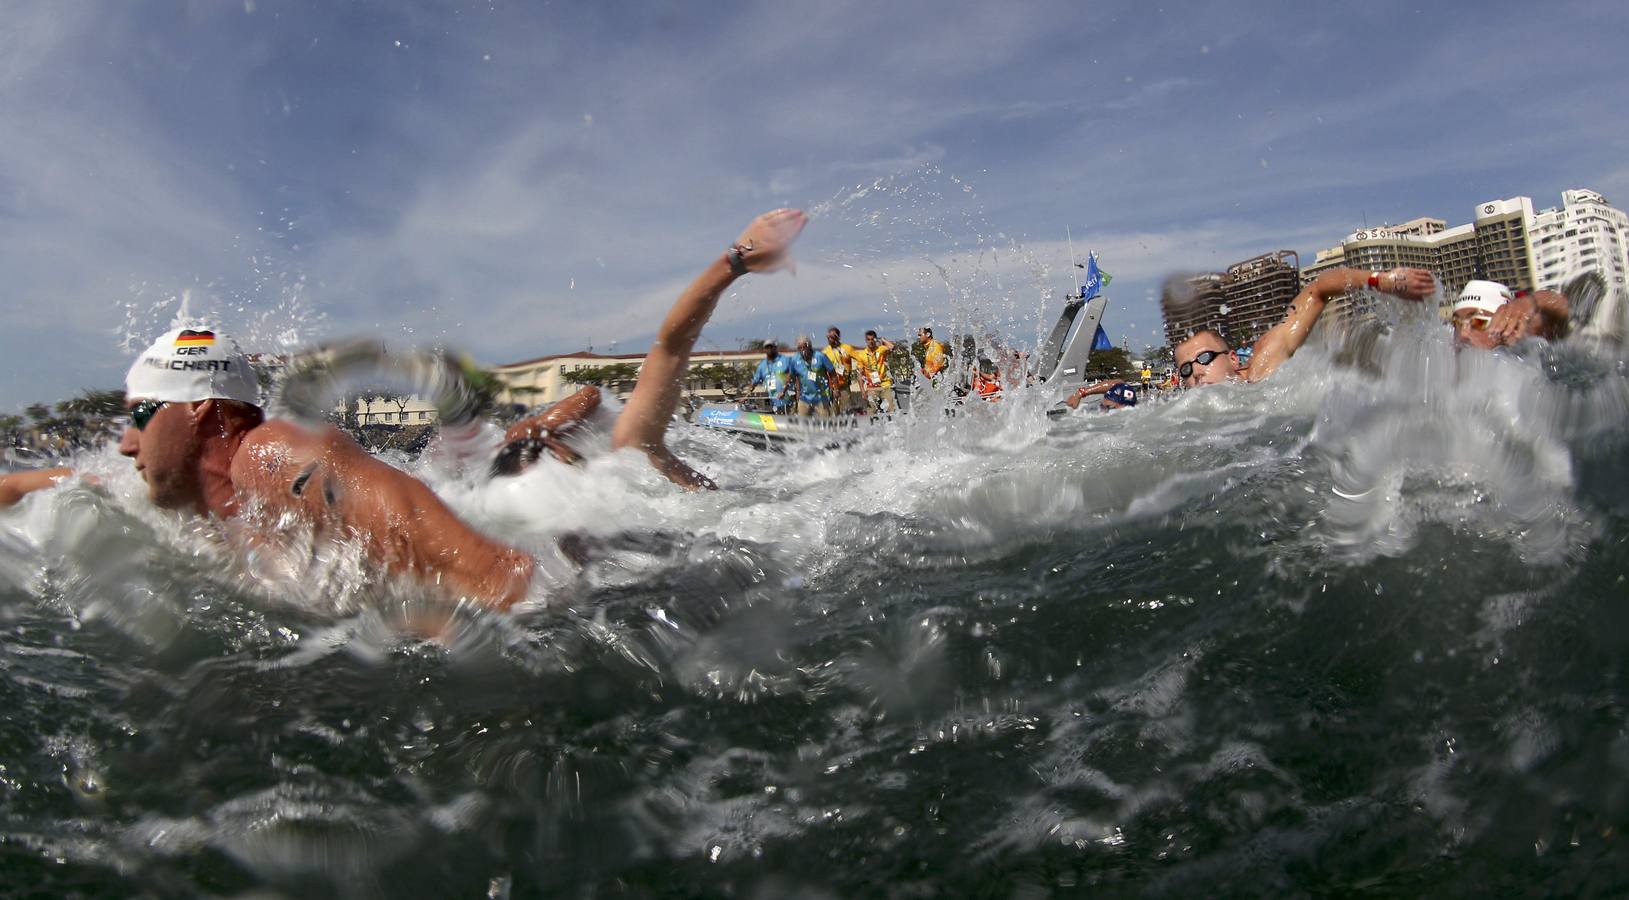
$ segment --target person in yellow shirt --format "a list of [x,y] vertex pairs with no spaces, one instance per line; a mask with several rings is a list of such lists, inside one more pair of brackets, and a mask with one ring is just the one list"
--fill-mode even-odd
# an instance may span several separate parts
[[942,342],[935,340],[931,327],[924,327],[919,330],[919,339],[923,345],[923,353],[922,372],[929,380],[936,381],[938,377],[949,365],[948,347]]
[[831,327],[827,333],[827,346],[821,350],[832,363],[833,370],[829,378],[834,411],[838,414],[857,411],[863,396],[859,391],[858,366],[855,348],[841,341],[841,334],[839,328]]
[[866,334],[866,347],[852,353],[858,364],[858,373],[864,397],[864,406],[890,413],[895,409],[892,377],[888,370],[888,356],[895,346],[892,342],[879,339],[875,330],[867,330]]

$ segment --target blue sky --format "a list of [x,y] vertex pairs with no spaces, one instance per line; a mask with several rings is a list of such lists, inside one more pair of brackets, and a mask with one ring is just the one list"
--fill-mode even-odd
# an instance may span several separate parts
[[579,349],[640,351],[677,290],[758,211],[787,204],[816,211],[801,245],[799,277],[747,278],[724,301],[702,345],[733,348],[745,336],[876,326],[899,336],[915,324],[1002,331],[1028,341],[1068,284],[1065,228],[1115,276],[1107,327],[1137,347],[1156,341],[1160,314],[1151,294],[1166,273],[1214,267],[1280,247],[1310,255],[1355,227],[1431,214],[1462,223],[1480,200],[1524,194],[1549,207],[1566,187],[1590,186],[1629,207],[1625,73],[1629,7],[1611,3],[1248,3],[1097,3],[820,2],[816,3],[227,2],[83,4],[0,2],[0,367],[0,410],[119,383],[133,351],[166,325],[183,290],[255,349],[275,350],[360,334],[408,344],[451,344],[490,364]]

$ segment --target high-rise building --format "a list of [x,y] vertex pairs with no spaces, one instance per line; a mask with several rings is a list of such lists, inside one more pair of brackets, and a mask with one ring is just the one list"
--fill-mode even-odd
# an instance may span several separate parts
[[1226,297],[1223,284],[1224,276],[1219,273],[1208,273],[1166,284],[1167,296],[1162,299],[1165,316],[1165,332],[1167,343],[1173,347],[1198,331],[1209,329],[1226,335]]
[[1252,345],[1260,336],[1283,319],[1289,305],[1300,290],[1300,272],[1298,255],[1292,251],[1282,250],[1233,264],[1224,272],[1223,289],[1226,302],[1224,337],[1236,348]]
[[1615,208],[1599,193],[1587,188],[1563,191],[1563,206],[1537,212],[1534,230],[1537,288],[1558,290],[1576,275],[1597,271],[1605,281],[1608,291],[1582,333],[1621,339],[1623,298],[1629,273],[1629,215]]
[[1537,262],[1537,286],[1542,289],[1556,289],[1573,276],[1585,271],[1600,271],[1610,287],[1623,288],[1629,275],[1629,214],[1614,208],[1600,193],[1585,189],[1563,191],[1563,205],[1537,213],[1533,240]]
[[1512,199],[1488,202],[1478,206],[1474,225],[1478,258],[1483,278],[1501,283],[1515,290],[1533,290],[1536,286],[1534,275],[1537,268],[1530,238],[1535,216],[1531,200],[1525,196]]
[[1438,260],[1434,266],[1429,267],[1442,283],[1445,295],[1456,297],[1466,283],[1476,277],[1479,250],[1475,223],[1467,223],[1443,231],[1433,236],[1437,246]]
[[[1348,235],[1339,246],[1319,251],[1313,264],[1303,271],[1303,285],[1330,268],[1341,266],[1370,271],[1385,271],[1399,267],[1413,267],[1431,270],[1442,283],[1445,298],[1455,298],[1466,282],[1479,277],[1502,282],[1517,290],[1533,290],[1538,269],[1534,252],[1533,231],[1536,220],[1530,198],[1518,197],[1478,204],[1473,222],[1449,228],[1443,219],[1423,217],[1399,224],[1360,229]],[[1370,292],[1356,291],[1334,298],[1324,316],[1334,321],[1350,320],[1370,313],[1376,298]]]
[[1207,329],[1219,333],[1235,348],[1248,347],[1281,319],[1301,287],[1298,254],[1286,250],[1266,254],[1230,265],[1224,272],[1205,274],[1186,279],[1168,287],[1183,296],[1165,298],[1165,332],[1168,343],[1174,346],[1198,331]]

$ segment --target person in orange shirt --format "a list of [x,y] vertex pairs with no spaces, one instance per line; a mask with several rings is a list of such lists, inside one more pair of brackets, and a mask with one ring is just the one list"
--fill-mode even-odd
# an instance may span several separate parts
[[857,411],[863,396],[859,391],[858,363],[854,346],[841,342],[841,331],[835,326],[829,328],[827,334],[828,343],[821,351],[832,364],[832,373],[829,377],[834,413],[841,414]]
[[919,330],[919,339],[923,345],[923,353],[922,372],[931,381],[936,381],[938,377],[949,365],[948,348],[944,343],[935,339],[931,327],[924,327]]
[[854,352],[866,407],[877,409],[885,413],[891,413],[895,409],[892,378],[888,370],[888,356],[895,346],[892,342],[879,339],[876,330],[867,330],[866,334],[866,348]]

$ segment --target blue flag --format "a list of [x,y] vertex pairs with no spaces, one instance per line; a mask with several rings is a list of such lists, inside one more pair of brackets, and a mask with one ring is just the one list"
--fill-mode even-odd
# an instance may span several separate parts
[[1085,280],[1080,289],[1080,299],[1087,301],[1091,300],[1101,291],[1103,281],[1095,254],[1090,252],[1086,271]]
[[1109,350],[1113,349],[1113,344],[1100,324],[1097,328],[1092,347],[1093,351]]

